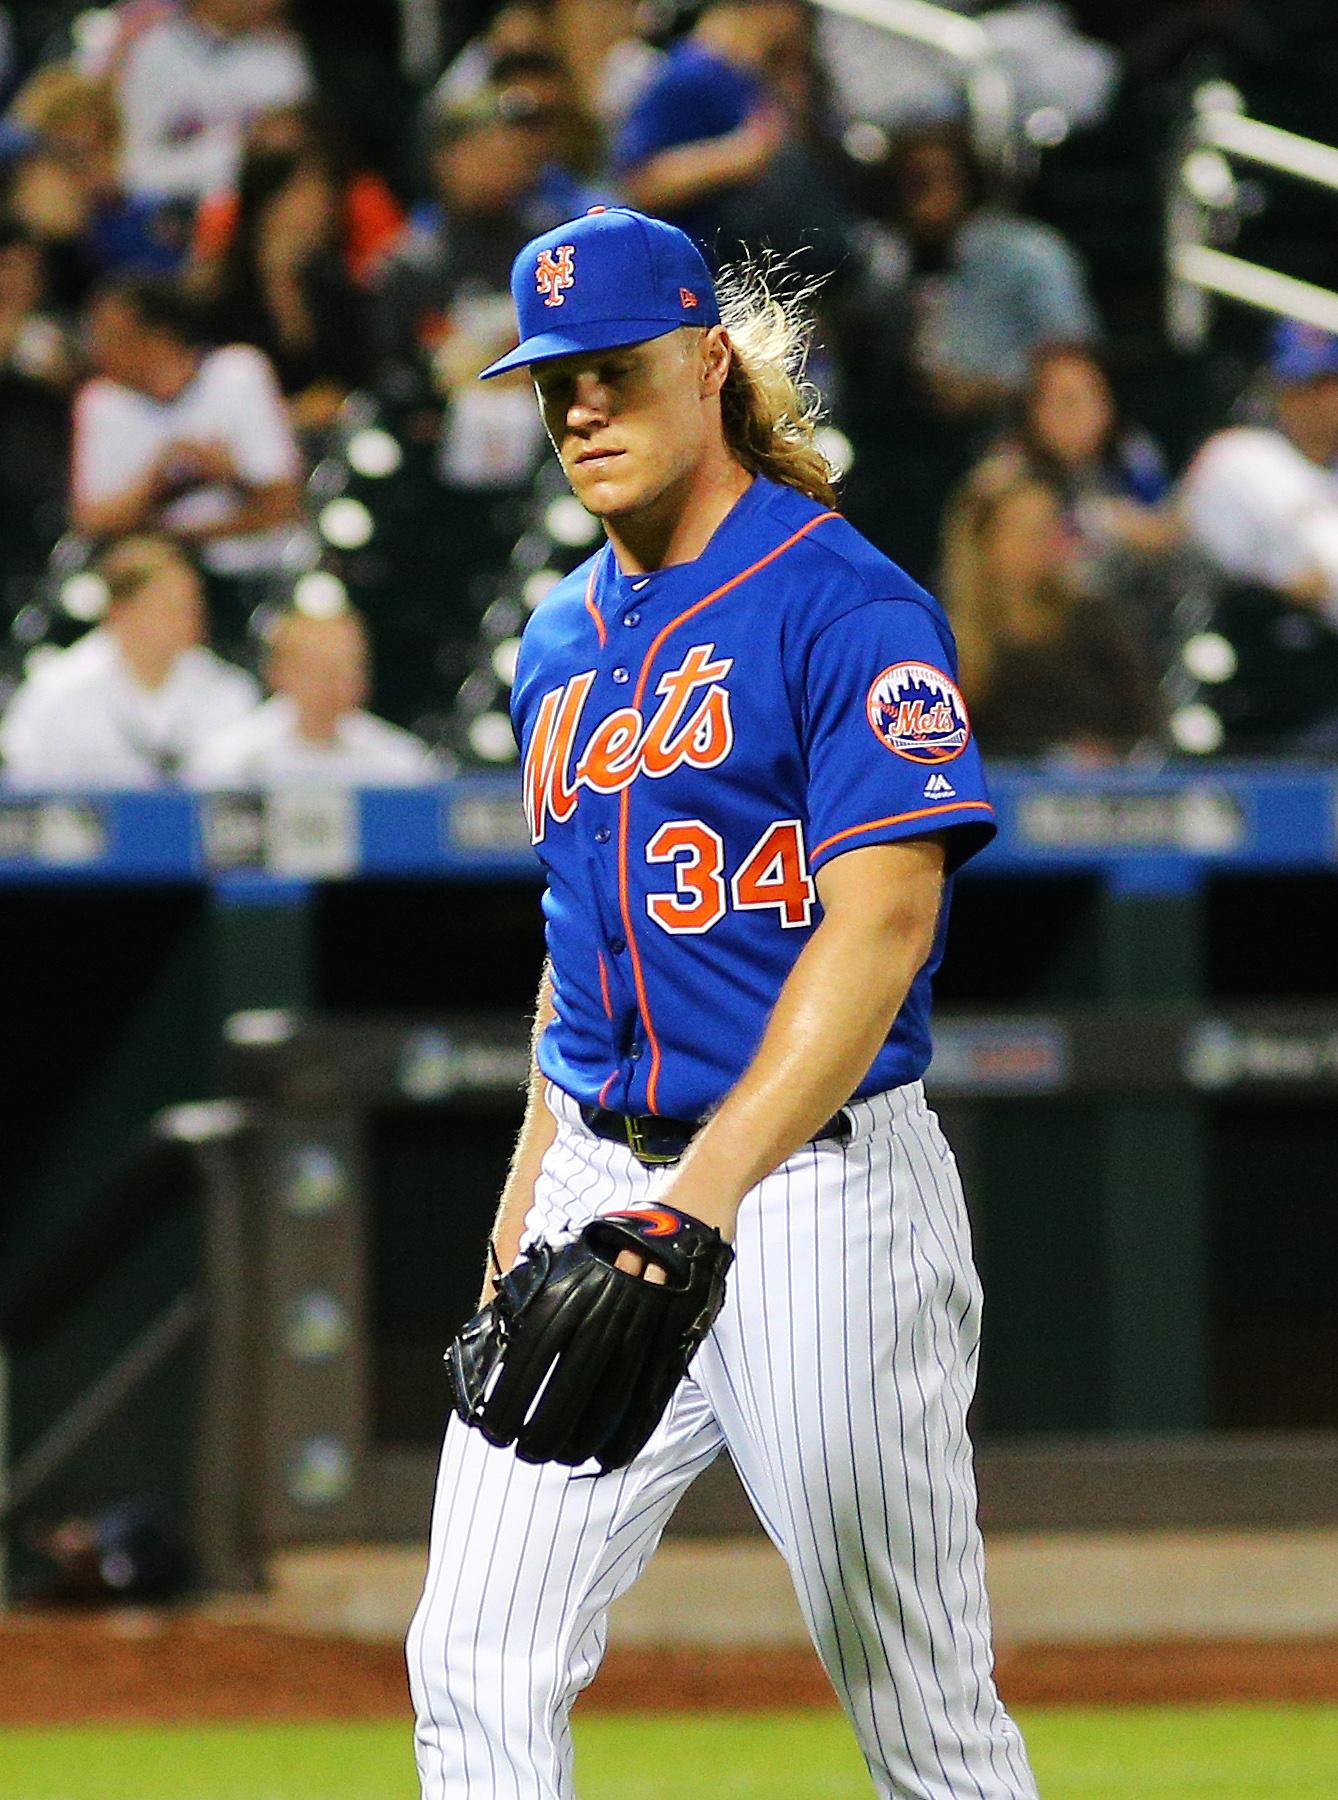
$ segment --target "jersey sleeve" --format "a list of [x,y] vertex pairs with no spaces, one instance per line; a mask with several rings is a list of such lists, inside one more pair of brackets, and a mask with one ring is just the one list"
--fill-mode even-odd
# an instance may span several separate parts
[[76,502],[96,503],[107,499],[135,480],[144,470],[139,463],[127,463],[126,446],[131,439],[120,395],[109,383],[95,379],[86,383],[77,397],[74,408],[71,456],[71,487]]
[[811,644],[805,668],[802,713],[808,770],[807,813],[809,860],[814,871],[843,851],[948,830],[950,873],[988,843],[996,831],[979,754],[956,677],[956,655],[950,632],[927,607],[912,599],[870,600],[823,628]]
[[229,441],[240,475],[249,483],[260,487],[301,477],[301,456],[285,402],[268,358],[250,346],[237,345],[221,353],[229,359]]

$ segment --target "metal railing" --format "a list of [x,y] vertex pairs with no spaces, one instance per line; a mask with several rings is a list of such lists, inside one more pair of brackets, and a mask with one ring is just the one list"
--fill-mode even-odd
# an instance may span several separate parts
[[1021,151],[1014,86],[987,31],[978,21],[924,0],[811,0],[819,11],[842,16],[935,51],[961,73],[974,144],[981,158],[1007,173],[1013,172]]
[[1165,208],[1168,334],[1179,349],[1194,350],[1204,342],[1210,324],[1213,295],[1338,332],[1338,293],[1226,252],[1210,240],[1232,240],[1242,215],[1240,188],[1231,159],[1249,163],[1338,192],[1338,149],[1244,116],[1242,95],[1226,82],[1202,86],[1194,96],[1193,112],[1173,159]]

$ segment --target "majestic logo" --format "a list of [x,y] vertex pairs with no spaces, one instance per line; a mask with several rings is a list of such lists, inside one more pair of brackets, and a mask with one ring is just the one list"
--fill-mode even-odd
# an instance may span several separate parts
[[924,786],[923,792],[924,798],[939,799],[944,799],[956,797],[956,790],[943,774],[936,772],[929,777]]
[[550,308],[564,305],[565,291],[574,286],[574,245],[562,244],[553,251],[545,249],[538,256],[536,266],[536,279],[537,291],[545,296],[544,304]]
[[734,664],[731,658],[712,660],[715,644],[691,646],[679,666],[661,677],[654,690],[661,700],[648,720],[634,706],[615,709],[594,729],[578,760],[573,759],[583,711],[597,673],[583,672],[542,697],[526,749],[523,772],[523,799],[532,842],[542,842],[550,819],[561,825],[574,815],[581,786],[609,795],[629,786],[640,774],[657,780],[684,766],[703,769],[719,766],[733,750],[734,736],[728,689],[720,685]]
[[971,732],[965,701],[957,686],[941,671],[924,663],[909,661],[890,666],[877,676],[869,689],[866,706],[868,721],[875,735],[891,752],[922,765],[944,763],[962,754]]

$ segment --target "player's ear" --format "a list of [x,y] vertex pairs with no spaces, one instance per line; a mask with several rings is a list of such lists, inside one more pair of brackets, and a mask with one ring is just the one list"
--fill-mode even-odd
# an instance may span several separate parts
[[699,347],[701,376],[701,390],[703,398],[718,395],[723,387],[733,359],[733,348],[727,331],[723,325],[714,325],[703,331]]

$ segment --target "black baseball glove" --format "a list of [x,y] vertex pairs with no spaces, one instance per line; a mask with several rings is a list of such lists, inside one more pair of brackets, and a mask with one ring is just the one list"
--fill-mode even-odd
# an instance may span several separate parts
[[[462,1328],[445,1356],[454,1405],[461,1418],[498,1446],[514,1444],[521,1460],[578,1465],[594,1458],[605,1472],[628,1464],[644,1446],[723,1304],[725,1277],[734,1255],[716,1229],[666,1206],[624,1211],[594,1218],[574,1241],[558,1249],[540,1242],[500,1279],[496,1297]],[[615,1268],[616,1256],[631,1248],[667,1272],[664,1285]]]

